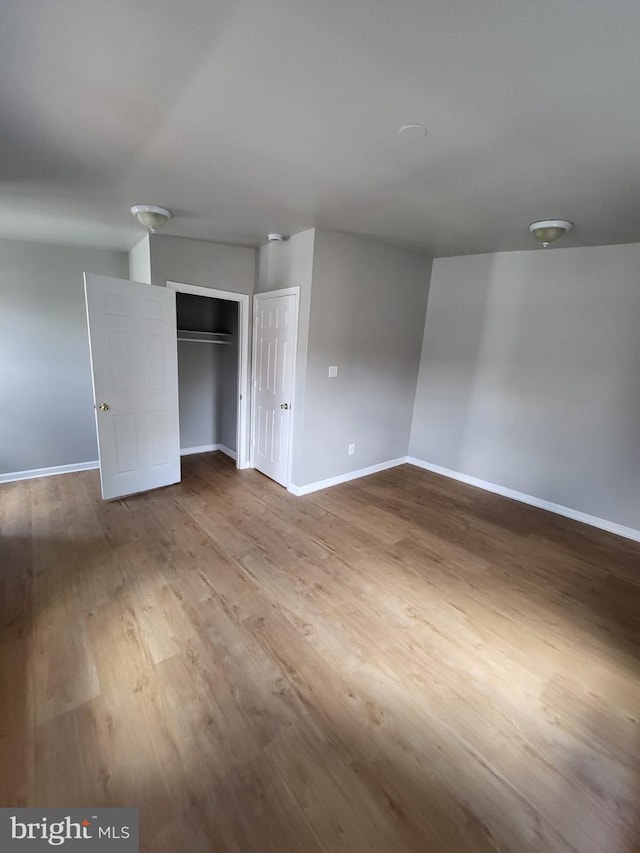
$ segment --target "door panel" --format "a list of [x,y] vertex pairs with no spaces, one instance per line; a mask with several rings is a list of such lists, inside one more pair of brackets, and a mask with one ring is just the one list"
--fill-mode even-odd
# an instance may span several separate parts
[[[174,483],[180,481],[180,470],[175,292],[167,289],[85,273],[85,286],[103,498],[109,499]],[[101,410],[100,403],[105,403],[108,408]]]
[[292,412],[293,373],[297,319],[297,297],[293,295],[278,295],[276,290],[273,295],[257,297],[255,301],[254,349],[255,357],[254,396],[255,415],[254,452],[254,466],[263,473],[282,485],[287,485],[290,444],[290,427]]

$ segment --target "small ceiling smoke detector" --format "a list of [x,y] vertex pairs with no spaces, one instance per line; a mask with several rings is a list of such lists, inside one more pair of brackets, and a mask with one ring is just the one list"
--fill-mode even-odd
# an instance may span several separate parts
[[529,225],[529,230],[537,241],[545,248],[568,232],[573,227],[573,223],[567,220],[553,219],[543,220],[534,222]]
[[423,138],[428,134],[425,125],[413,123],[414,124],[406,124],[399,129],[398,134],[407,139],[418,140]]
[[131,206],[130,211],[138,220],[142,225],[149,229],[150,233],[156,233],[159,229],[163,227],[172,216],[171,211],[165,208],[154,205],[146,204],[135,204]]
[[268,233],[267,238],[268,242],[284,242],[285,238],[282,234],[276,233]]

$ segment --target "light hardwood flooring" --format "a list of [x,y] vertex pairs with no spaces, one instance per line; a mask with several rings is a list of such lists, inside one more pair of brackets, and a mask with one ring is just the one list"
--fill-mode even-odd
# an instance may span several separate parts
[[624,853],[640,849],[640,545],[406,466],[297,499],[255,471],[238,471],[220,453],[184,458],[184,481],[176,486],[109,504],[100,501],[97,471],[0,486],[2,634],[0,805],[140,807],[141,851],[157,853],[371,851],[442,853],[477,851]]

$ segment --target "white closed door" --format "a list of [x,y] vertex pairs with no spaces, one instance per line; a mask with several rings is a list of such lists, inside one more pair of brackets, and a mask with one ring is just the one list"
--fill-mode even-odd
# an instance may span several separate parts
[[175,292],[166,288],[85,273],[85,289],[103,499],[110,499],[179,482],[181,477],[178,408],[177,346]]
[[293,392],[298,300],[297,293],[282,295],[277,291],[272,293],[256,295],[254,299],[254,344],[253,403],[254,419],[253,452],[254,467],[283,486],[288,486],[289,459],[291,436],[291,421],[293,414]]

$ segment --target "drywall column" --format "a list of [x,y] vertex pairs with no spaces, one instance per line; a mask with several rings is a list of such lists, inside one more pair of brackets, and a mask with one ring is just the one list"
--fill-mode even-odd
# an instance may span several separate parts
[[[304,430],[293,483],[300,487],[402,458],[407,454],[420,357],[432,259],[425,255],[345,234],[317,229],[315,239],[306,374]],[[328,378],[329,365],[338,366],[338,378]],[[355,444],[355,455],[348,455],[348,445]]]
[[133,281],[150,284],[151,282],[151,269],[150,246],[149,234],[147,235],[129,251],[129,279]]

